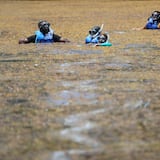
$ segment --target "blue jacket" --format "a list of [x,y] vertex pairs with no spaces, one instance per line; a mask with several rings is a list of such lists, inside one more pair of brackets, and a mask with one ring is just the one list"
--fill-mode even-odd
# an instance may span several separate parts
[[146,26],[144,27],[147,29],[159,29],[158,26],[158,21],[154,21],[152,17],[150,17],[147,22]]
[[53,30],[52,30],[45,35],[41,32],[38,30],[35,32],[36,38],[35,43],[53,43],[54,42],[53,37]]
[[99,35],[94,38],[90,35],[88,35],[85,40],[85,42],[86,44],[91,43],[98,43],[98,41]]

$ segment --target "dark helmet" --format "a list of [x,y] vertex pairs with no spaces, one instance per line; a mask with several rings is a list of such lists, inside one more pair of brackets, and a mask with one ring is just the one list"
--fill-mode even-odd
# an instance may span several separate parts
[[101,27],[97,26],[95,26],[89,30],[89,34],[92,36],[97,35],[95,34],[99,35],[101,31]]
[[158,21],[160,20],[160,11],[155,11],[153,12],[151,18],[152,16],[153,20]]
[[46,22],[48,21],[40,20],[38,24],[39,29],[43,34],[47,34],[50,30],[50,23]]
[[100,43],[104,43],[108,41],[109,40],[109,36],[108,33],[105,33],[101,35],[100,36],[98,39],[99,44]]

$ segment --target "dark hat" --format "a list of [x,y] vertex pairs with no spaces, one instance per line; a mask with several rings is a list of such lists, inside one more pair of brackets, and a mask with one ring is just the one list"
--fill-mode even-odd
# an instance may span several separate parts
[[100,26],[95,26],[89,30],[89,34],[93,36],[94,35],[98,33],[99,31],[100,33],[100,28],[101,30]]
[[40,20],[38,23],[38,27],[40,28],[42,26],[46,24],[50,26],[50,22],[49,24],[46,20]]

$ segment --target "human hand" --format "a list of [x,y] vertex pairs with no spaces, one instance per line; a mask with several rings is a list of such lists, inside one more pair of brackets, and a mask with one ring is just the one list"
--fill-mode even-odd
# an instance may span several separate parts
[[20,44],[24,44],[28,42],[28,40],[26,39],[20,39],[18,43]]

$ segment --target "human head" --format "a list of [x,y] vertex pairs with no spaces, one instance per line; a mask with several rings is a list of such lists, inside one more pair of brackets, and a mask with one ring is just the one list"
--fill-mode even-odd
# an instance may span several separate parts
[[50,23],[48,23],[48,22],[44,20],[40,20],[38,23],[38,27],[40,31],[44,34],[47,34],[50,30]]
[[98,40],[99,43],[104,43],[108,41],[109,41],[109,34],[107,32],[101,35],[100,36]]
[[153,20],[158,21],[160,21],[160,11],[154,11],[153,13],[152,11],[152,16]]
[[92,36],[99,35],[101,32],[101,28],[99,26],[95,26],[89,30],[89,34]]

